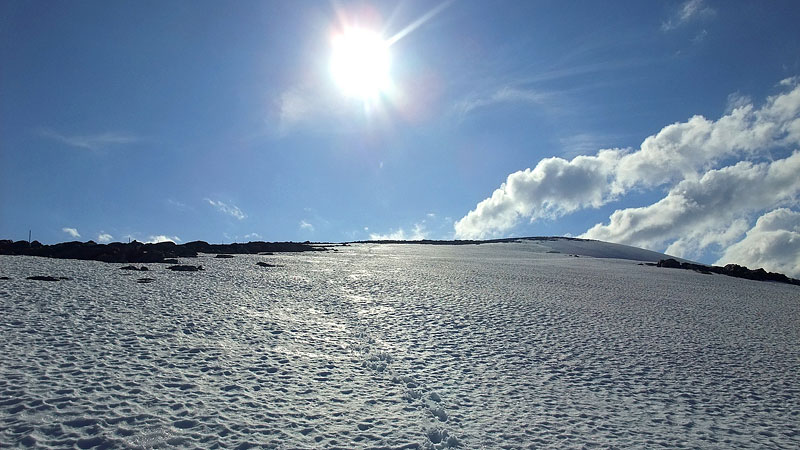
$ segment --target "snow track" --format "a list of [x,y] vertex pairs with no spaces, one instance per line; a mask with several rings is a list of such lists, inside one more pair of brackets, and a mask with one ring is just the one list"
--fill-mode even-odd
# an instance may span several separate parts
[[[297,448],[441,448],[642,447],[795,448],[800,446],[800,382],[800,288],[640,265],[630,261],[573,257],[531,251],[528,243],[472,246],[355,245],[335,253],[199,259],[206,272],[174,273],[157,264],[149,264],[153,283],[143,284],[114,264],[0,256],[0,294],[0,445],[87,448],[246,447]],[[42,274],[73,278],[58,282],[30,281],[24,277]],[[278,263],[283,267],[256,267],[257,260]]]

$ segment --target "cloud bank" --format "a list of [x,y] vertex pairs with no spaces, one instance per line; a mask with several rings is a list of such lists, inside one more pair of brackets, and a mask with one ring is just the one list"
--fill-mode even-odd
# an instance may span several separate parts
[[535,167],[512,173],[501,186],[454,225],[456,238],[479,239],[501,236],[524,220],[551,219],[585,208],[595,208],[619,199],[630,192],[667,187],[668,192],[664,198],[649,206],[619,210],[612,214],[608,224],[596,224],[582,236],[659,250],[665,249],[677,256],[692,257],[710,246],[725,248],[734,244],[745,233],[761,236],[761,231],[748,231],[753,215],[763,211],[796,204],[800,188],[800,153],[796,152],[782,159],[773,158],[772,151],[796,147],[800,142],[800,79],[796,77],[780,81],[781,93],[770,97],[758,108],[745,97],[739,96],[729,104],[729,111],[716,121],[697,115],[684,122],[671,124],[645,139],[638,149],[601,149],[596,154],[578,156],[570,160],[556,157],[543,159]]
[[407,233],[403,228],[400,228],[395,231],[390,232],[386,234],[372,233],[369,235],[371,240],[419,240],[426,239],[427,235],[424,225],[418,222],[411,231]]
[[177,243],[181,241],[180,237],[174,236],[170,237],[165,235],[151,235],[145,243],[151,243],[170,242]]

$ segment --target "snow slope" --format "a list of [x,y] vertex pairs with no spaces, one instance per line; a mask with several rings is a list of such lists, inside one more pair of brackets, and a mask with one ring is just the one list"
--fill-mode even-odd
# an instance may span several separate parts
[[[119,271],[119,264],[0,256],[0,294],[0,446],[163,448],[167,447],[370,448],[446,448],[635,447],[798,448],[800,407],[800,290],[795,286],[636,265],[631,260],[570,257],[531,249],[530,242],[473,246],[353,245],[337,252],[190,260],[205,265],[205,272],[179,273],[151,263],[149,273]],[[24,280],[29,275],[68,276],[73,280],[54,282]],[[278,262],[282,267],[257,267],[256,261]],[[140,276],[156,278],[151,284],[135,283]]]
[[657,262],[662,259],[673,258],[680,261],[689,261],[683,259],[657,252],[621,244],[592,240],[553,237],[544,239],[538,238],[534,240],[519,240],[518,243],[526,245],[531,251],[548,252],[554,252],[599,258],[627,259],[637,261]]

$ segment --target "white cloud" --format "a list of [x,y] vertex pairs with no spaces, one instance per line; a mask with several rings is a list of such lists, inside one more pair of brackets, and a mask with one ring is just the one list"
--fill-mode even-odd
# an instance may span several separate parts
[[313,232],[314,230],[314,226],[310,223],[304,220],[299,221],[299,227],[300,229]]
[[113,146],[131,144],[143,140],[139,137],[124,133],[110,132],[88,135],[65,135],[50,129],[44,128],[39,130],[39,134],[44,137],[54,140],[73,147],[91,150],[97,150]]
[[170,237],[165,235],[151,235],[145,243],[151,243],[170,242],[177,243],[181,241],[180,237],[174,236]]
[[112,241],[113,237],[112,235],[105,233],[101,232],[98,236],[97,238],[97,242],[102,243],[107,243]]
[[732,263],[746,266],[752,269],[763,268],[768,271],[783,273],[791,277],[800,278],[800,213],[786,208],[781,208],[768,212],[760,217],[753,228],[748,231],[746,237],[739,242],[728,247],[716,264],[721,265]]
[[663,31],[669,31],[679,27],[687,23],[697,19],[710,17],[716,14],[716,12],[713,8],[706,6],[704,0],[688,0],[682,4],[669,20],[663,23],[661,27]]
[[416,223],[411,233],[407,233],[402,227],[397,230],[386,234],[370,233],[370,240],[419,240],[426,239],[427,234],[424,225],[420,223]]
[[259,233],[253,232],[254,233],[250,233],[243,236],[246,239],[263,239],[263,238]]
[[598,207],[618,198],[633,189],[642,189],[674,184],[684,180],[698,180],[703,174],[728,158],[744,159],[769,157],[772,149],[800,144],[800,87],[797,79],[787,79],[780,85],[791,90],[768,98],[761,109],[737,100],[739,106],[716,121],[709,120],[701,116],[694,116],[685,122],[669,125],[643,141],[639,149],[622,149],[600,150],[593,156],[578,156],[569,161],[561,158],[542,159],[534,168],[512,173],[502,185],[455,224],[456,237],[469,239],[493,237],[501,235],[517,225],[522,218],[533,220],[545,217],[553,218],[587,207]]
[[456,238],[464,239],[481,239],[498,235],[514,227],[523,216],[533,220],[538,218],[559,216],[586,207],[598,207],[605,203],[611,195],[611,178],[622,152],[618,150],[602,150],[595,156],[577,156],[570,161],[555,157],[541,160],[534,169],[528,169],[510,174],[505,182],[488,198],[482,201],[464,217],[455,223]]
[[747,229],[747,225],[741,221],[749,215],[761,210],[795,202],[800,192],[800,152],[795,152],[789,157],[768,163],[755,164],[743,161],[731,166],[709,171],[698,180],[685,180],[676,185],[662,200],[645,207],[617,210],[611,216],[608,224],[597,224],[580,237],[620,243],[658,250],[669,242],[673,242],[668,251],[688,257],[712,244],[723,246],[729,245]]
[[61,229],[63,232],[68,234],[73,238],[80,238],[81,236],[76,228],[65,227]]
[[206,198],[205,200],[212,206],[216,208],[220,212],[233,216],[237,219],[242,220],[248,216],[235,205],[229,205],[221,201],[216,201]]

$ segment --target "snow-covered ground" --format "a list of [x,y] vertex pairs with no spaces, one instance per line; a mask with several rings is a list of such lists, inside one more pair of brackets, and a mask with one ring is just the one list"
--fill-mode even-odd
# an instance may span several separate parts
[[[169,272],[159,263],[143,273],[117,270],[122,264],[0,256],[0,294],[0,446],[161,448],[165,447],[386,448],[475,448],[608,447],[799,448],[800,439],[800,287],[637,265],[634,260],[578,258],[536,250],[532,242],[473,246],[355,245],[334,252],[216,259],[206,256],[185,263],[205,265],[203,273]],[[54,282],[24,280],[29,275],[68,276],[73,280]],[[256,261],[280,263],[283,267],[257,267]],[[137,277],[156,278],[151,284],[138,284]]]

